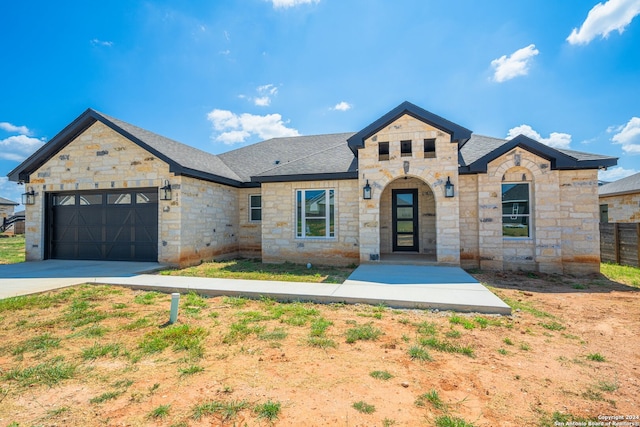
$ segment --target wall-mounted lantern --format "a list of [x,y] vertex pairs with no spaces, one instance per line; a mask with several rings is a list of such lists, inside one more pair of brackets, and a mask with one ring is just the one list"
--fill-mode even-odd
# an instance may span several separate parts
[[168,180],[164,180],[164,186],[160,188],[160,199],[163,200],[171,200],[172,198],[172,191],[171,186]]
[[367,179],[366,184],[363,188],[363,199],[367,200],[371,199],[372,195],[372,190],[369,184],[369,183]]
[[22,204],[25,205],[31,205],[35,204],[35,193],[33,187],[30,187],[28,192],[22,194]]
[[454,197],[454,185],[451,183],[450,178],[449,176],[447,179],[447,181],[445,184],[445,196],[446,198],[450,198]]

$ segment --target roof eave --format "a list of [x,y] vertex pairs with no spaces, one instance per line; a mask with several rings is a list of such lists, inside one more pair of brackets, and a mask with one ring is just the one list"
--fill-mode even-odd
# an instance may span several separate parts
[[252,176],[250,181],[259,183],[278,182],[312,181],[319,180],[339,180],[358,179],[358,171],[348,171],[350,172],[327,173],[305,174],[280,175],[262,176]]

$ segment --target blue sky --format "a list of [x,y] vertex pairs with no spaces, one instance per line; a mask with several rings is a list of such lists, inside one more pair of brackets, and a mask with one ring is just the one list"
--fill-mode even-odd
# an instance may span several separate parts
[[116,0],[90,4],[73,0],[61,2],[29,1],[4,2],[0,7],[0,196],[18,201],[23,188],[6,180],[6,174],[89,107],[160,134],[216,154],[275,136],[358,131],[403,101],[409,101],[483,135],[506,138],[522,133],[553,146],[620,157],[618,165],[600,176],[611,181],[640,171],[640,16],[640,0],[586,1],[529,0],[480,2],[473,0],[284,0],[156,1]]

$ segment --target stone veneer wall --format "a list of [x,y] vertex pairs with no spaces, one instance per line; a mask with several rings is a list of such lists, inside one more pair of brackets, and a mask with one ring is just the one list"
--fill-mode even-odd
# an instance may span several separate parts
[[[346,265],[358,262],[359,255],[358,246],[358,203],[361,191],[357,180],[336,180],[332,181],[318,181],[262,183],[263,218],[262,223],[262,262],[287,262],[308,263]],[[335,238],[295,238],[295,195],[297,189],[335,189]]]
[[262,221],[250,221],[249,203],[249,195],[261,195],[261,188],[243,188],[238,190],[238,196],[239,234],[239,255],[246,258],[261,258],[262,252]]
[[[477,206],[478,244],[474,243],[473,230],[467,234],[466,228],[462,233],[461,246],[465,266],[493,270],[533,270],[542,272],[582,274],[599,271],[599,233],[598,229],[599,215],[597,199],[597,170],[552,171],[548,161],[520,148],[517,148],[490,162],[487,174],[477,174]],[[531,236],[527,238],[502,238],[501,183],[529,182],[532,214],[531,223]],[[470,224],[474,211],[473,195],[470,190],[461,195],[461,211],[466,217],[464,222]],[[471,186],[474,180],[470,177],[464,177],[463,181]]]
[[[359,149],[359,189],[363,188],[367,180],[372,188],[372,199],[360,203],[359,219],[360,237],[360,262],[370,262],[379,259],[381,248],[380,229],[381,225],[381,196],[387,185],[398,178],[413,177],[425,182],[432,191],[435,200],[436,212],[435,220],[437,261],[440,263],[458,265],[460,260],[459,197],[444,198],[444,185],[449,177],[458,192],[458,147],[456,143],[452,143],[449,135],[425,123],[405,114],[366,140],[364,148]],[[436,138],[436,158],[424,158],[423,139]],[[378,142],[389,142],[389,160],[379,160]],[[412,156],[401,156],[400,143],[404,140],[412,140]]]
[[460,260],[462,268],[479,268],[479,223],[478,212],[479,208],[478,185],[478,175],[459,175],[459,182],[460,187],[458,191],[460,211]]
[[599,197],[599,204],[608,204],[608,222],[613,223],[635,223],[640,222],[640,190],[636,193],[632,194],[624,194]]

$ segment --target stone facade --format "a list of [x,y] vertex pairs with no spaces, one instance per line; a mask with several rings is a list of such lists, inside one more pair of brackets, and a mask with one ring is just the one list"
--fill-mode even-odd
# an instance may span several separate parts
[[[456,265],[460,264],[459,197],[444,198],[444,186],[448,178],[457,189],[458,179],[458,144],[452,143],[449,135],[423,122],[405,114],[367,139],[364,147],[358,150],[359,172],[359,188],[363,188],[368,180],[372,190],[372,200],[362,200],[359,210],[360,262],[368,262],[378,260],[382,251],[388,249],[387,231],[390,226],[388,208],[387,195],[394,186],[399,186],[405,178],[421,182],[419,200],[424,197],[435,205],[435,225],[424,225],[423,230],[435,230],[435,244],[426,242],[433,238],[425,235],[421,239],[422,244],[420,252],[435,253],[438,263]],[[435,139],[435,157],[424,157],[424,139]],[[380,159],[379,154],[379,142],[389,142],[389,159]],[[411,154],[401,153],[401,141],[411,141]],[[430,209],[419,214],[431,215]]]
[[[491,161],[486,174],[461,176],[460,204],[461,208],[461,265],[468,268],[480,268],[490,270],[526,270],[546,272],[579,274],[599,271],[599,243],[597,197],[597,170],[551,171],[550,162],[519,147]],[[503,237],[501,186],[507,183],[529,183],[532,211],[529,237]]]
[[[262,258],[264,262],[290,262],[345,265],[357,263],[359,258],[358,213],[359,198],[361,190],[356,180],[334,180],[330,181],[318,181],[262,183],[263,218],[262,223]],[[333,189],[335,193],[335,238],[296,238],[296,189]]]
[[608,206],[608,222],[615,223],[636,223],[640,222],[640,192],[635,193],[621,194],[614,195],[600,196],[599,201],[600,204],[604,204]]
[[261,188],[244,188],[238,190],[238,210],[237,215],[239,218],[239,232],[238,236],[239,248],[239,255],[246,258],[262,258],[262,221],[252,221],[250,215],[250,209],[249,204],[251,195],[261,195]]

